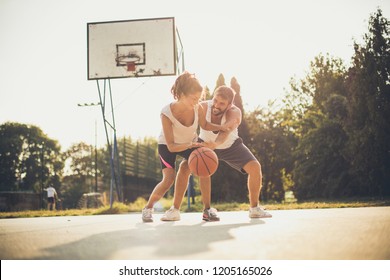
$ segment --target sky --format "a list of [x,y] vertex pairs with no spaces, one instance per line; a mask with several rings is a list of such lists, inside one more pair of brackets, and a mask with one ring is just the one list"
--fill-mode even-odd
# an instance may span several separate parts
[[[10,121],[39,126],[51,139],[58,140],[64,151],[75,143],[83,141],[89,144],[105,145],[106,141],[100,106],[78,106],[78,104],[95,104],[100,100],[96,81],[87,79],[87,23],[94,22],[174,17],[184,49],[186,70],[195,74],[203,85],[213,89],[219,74],[223,74],[228,85],[233,76],[241,86],[241,93],[246,111],[267,106],[269,100],[280,100],[288,87],[290,78],[303,78],[313,59],[320,54],[328,54],[342,59],[347,67],[353,54],[353,41],[361,42],[364,34],[368,32],[368,17],[381,7],[384,17],[390,18],[390,0],[321,0],[317,1],[303,0],[276,0],[272,1],[252,0],[200,0],[196,1],[178,0],[109,0],[0,0],[0,124]],[[113,99],[115,123],[118,137],[131,136],[134,140],[146,137],[157,137],[161,128],[160,109],[173,100],[170,90],[176,76],[159,77],[114,79],[110,80]],[[106,109],[106,114],[110,116],[111,111]]]

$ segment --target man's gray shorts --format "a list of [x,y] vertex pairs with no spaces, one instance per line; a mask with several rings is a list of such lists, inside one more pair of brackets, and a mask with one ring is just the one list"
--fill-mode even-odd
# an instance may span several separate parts
[[218,157],[218,159],[225,162],[233,168],[241,172],[242,173],[246,174],[246,173],[243,169],[244,166],[249,162],[254,160],[257,161],[257,160],[250,150],[243,144],[243,140],[239,137],[232,145],[230,148],[222,149],[216,149],[214,150]]

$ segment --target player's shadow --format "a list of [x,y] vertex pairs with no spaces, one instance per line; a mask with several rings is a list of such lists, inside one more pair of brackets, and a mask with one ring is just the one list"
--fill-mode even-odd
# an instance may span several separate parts
[[[177,223],[169,222],[156,225],[141,223],[137,223],[135,229],[117,231],[97,234],[84,238],[78,241],[54,247],[46,248],[38,259],[73,260],[104,260],[111,259],[114,254],[119,251],[124,252],[125,258],[130,259],[179,259],[190,255],[209,251],[211,249],[210,245],[214,243],[234,239],[229,230],[242,227],[264,224],[263,220],[253,220],[250,222],[246,222],[234,224],[215,224],[208,226],[203,222],[193,225],[178,225]],[[149,254],[144,252],[139,255],[133,255],[137,252],[146,249]]]

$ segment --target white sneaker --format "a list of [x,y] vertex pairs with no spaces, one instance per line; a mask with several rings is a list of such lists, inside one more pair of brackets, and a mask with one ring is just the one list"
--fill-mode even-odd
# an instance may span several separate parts
[[215,208],[210,208],[208,209],[204,209],[203,214],[203,220],[206,221],[211,221],[209,222],[216,221],[220,221],[220,219]]
[[258,206],[257,207],[253,207],[249,209],[249,217],[252,218],[271,218],[272,216],[271,214],[265,211],[262,207]]
[[176,209],[173,205],[169,210],[167,210],[161,218],[161,221],[179,221],[180,219],[180,210]]
[[153,222],[153,216],[152,218],[153,208],[143,208],[142,211],[142,218],[143,222]]

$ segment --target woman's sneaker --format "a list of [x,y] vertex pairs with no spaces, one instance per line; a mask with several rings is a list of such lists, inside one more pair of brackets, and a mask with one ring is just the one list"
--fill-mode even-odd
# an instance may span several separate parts
[[220,221],[220,219],[218,215],[217,214],[217,210],[214,208],[210,208],[208,209],[204,209],[203,214],[203,220],[206,221]]
[[180,210],[176,209],[173,205],[169,210],[167,210],[161,218],[161,221],[179,221],[180,219]]
[[249,209],[249,217],[252,218],[271,218],[272,216],[271,214],[265,211],[262,207],[258,206]]
[[142,211],[142,218],[143,222],[153,222],[152,214],[153,212],[153,208],[143,208]]

